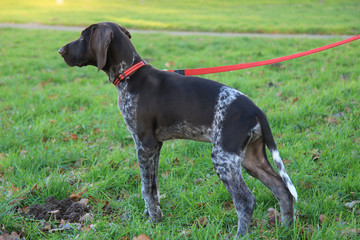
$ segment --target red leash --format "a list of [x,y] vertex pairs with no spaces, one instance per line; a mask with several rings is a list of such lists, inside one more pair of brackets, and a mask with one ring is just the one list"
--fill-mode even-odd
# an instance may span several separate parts
[[360,34],[351,38],[340,41],[332,44],[317,48],[307,51],[286,56],[268,60],[239,64],[223,66],[206,68],[189,69],[179,70],[166,70],[170,72],[175,72],[186,76],[195,75],[209,74],[214,73],[224,72],[237,70],[251,68],[266,65],[272,64],[285,61],[292,59],[301,57],[312,54],[332,48],[351,42],[360,39]]

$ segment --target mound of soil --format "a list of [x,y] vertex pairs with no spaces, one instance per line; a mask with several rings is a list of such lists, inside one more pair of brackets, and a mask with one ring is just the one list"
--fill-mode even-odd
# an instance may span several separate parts
[[46,199],[45,205],[36,205],[36,204],[29,206],[28,213],[27,211],[26,216],[30,217],[34,217],[35,219],[49,221],[49,219],[56,220],[60,220],[62,219],[66,221],[73,222],[79,222],[80,218],[90,211],[91,207],[84,204],[80,202],[73,202],[70,198],[66,198],[62,200],[57,200],[51,196]]

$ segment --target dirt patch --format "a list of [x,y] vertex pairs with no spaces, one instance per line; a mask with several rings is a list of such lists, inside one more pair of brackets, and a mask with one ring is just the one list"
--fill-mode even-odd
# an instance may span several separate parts
[[39,220],[43,220],[47,221],[52,220],[64,220],[70,222],[79,222],[81,218],[87,213],[89,213],[92,208],[89,206],[87,206],[87,202],[81,201],[73,202],[70,198],[66,198],[62,200],[57,200],[51,196],[46,199],[45,205],[38,205],[36,204],[29,206],[28,210],[26,214],[23,214],[27,217],[32,217]]

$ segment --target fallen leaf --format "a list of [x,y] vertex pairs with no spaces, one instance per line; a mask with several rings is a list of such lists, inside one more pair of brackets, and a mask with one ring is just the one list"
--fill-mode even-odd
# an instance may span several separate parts
[[351,113],[351,110],[349,106],[347,106],[346,105],[345,110],[347,113]]
[[355,207],[355,205],[359,204],[360,202],[360,200],[354,200],[356,201],[349,202],[345,204],[345,207],[351,209]]
[[42,227],[42,231],[47,232],[45,231],[50,231],[51,229],[51,224],[48,222],[43,222],[41,223]]
[[79,221],[82,222],[89,222],[93,219],[93,215],[88,213],[84,214],[86,215],[81,216]]
[[207,218],[205,217],[201,217],[197,219],[196,224],[198,227],[202,227],[202,228],[206,227],[206,226],[208,222]]
[[198,209],[203,208],[205,207],[207,203],[205,202],[201,203],[200,202],[197,206]]
[[191,230],[178,230],[178,231],[180,234],[180,236],[187,238],[191,237],[190,236]]
[[48,211],[48,213],[56,215],[57,214],[61,211],[57,210],[51,210],[53,211]]
[[150,239],[147,235],[143,234],[141,234],[137,237],[134,237],[133,240],[150,240]]
[[51,78],[46,81],[42,81],[39,85],[42,87],[43,87],[48,84],[52,82],[52,79]]
[[199,184],[200,184],[205,181],[204,179],[200,178],[199,178],[195,180],[194,183]]
[[116,161],[112,160],[106,164],[110,165],[112,168],[118,168],[119,166],[119,162],[114,162]]
[[172,161],[172,165],[175,166],[179,166],[180,164],[180,160],[178,158],[174,158]]
[[136,160],[136,162],[133,162],[132,164],[134,168],[134,169],[138,169],[139,168],[139,164]]
[[11,202],[10,204],[12,205],[16,205],[21,202],[21,201],[26,199],[26,196],[21,196],[23,197],[19,197],[19,198],[12,201]]
[[28,205],[24,205],[23,207],[18,208],[18,212],[20,212],[27,213],[28,211],[29,206]]
[[89,201],[89,199],[84,198],[82,199],[77,203],[79,203],[85,205],[87,205]]
[[20,238],[17,232],[13,231],[10,236],[10,238],[6,238],[10,240],[15,240],[20,239]]
[[328,116],[330,117],[326,117],[325,120],[330,124],[335,124],[335,125],[339,124],[339,123],[336,117],[334,117]]
[[72,194],[67,198],[69,198],[73,201],[76,202],[80,200],[82,195],[89,190],[87,189],[85,189],[85,190],[76,194]]
[[103,209],[104,209],[109,206],[110,202],[108,201],[106,201],[104,206]]
[[259,229],[260,233],[264,231],[263,227],[264,229],[264,225],[265,226],[267,225],[265,220],[264,219],[260,219],[254,218],[256,219],[253,219],[250,225],[250,227],[260,228]]
[[20,190],[20,189],[12,184],[11,183],[12,189],[12,191],[15,192],[19,192]]
[[59,231],[70,230],[76,229],[79,230],[81,229],[81,224],[77,223],[63,222],[65,223],[61,223],[58,227],[58,228],[53,229],[49,230],[50,233]]
[[346,236],[344,237],[360,236],[360,229],[353,229],[355,228],[349,229],[351,228],[347,227],[343,230],[345,231],[341,231],[341,235]]
[[32,187],[31,191],[35,191],[38,190],[37,184],[36,184]]
[[313,161],[317,161],[319,159],[322,152],[323,151],[321,151],[317,149],[313,149],[310,153],[312,154],[312,159]]
[[78,136],[74,134],[71,134],[70,137],[71,140],[78,140]]
[[136,174],[133,179],[133,181],[136,181],[137,182],[141,180],[140,177],[140,175],[138,174]]
[[161,177],[166,179],[167,178],[169,174],[169,170],[164,173],[161,173]]
[[311,239],[314,231],[315,227],[309,224],[309,225],[302,227],[300,231],[301,231],[301,235],[304,236],[305,234],[305,239]]
[[83,79],[79,77],[75,78],[72,80],[75,82],[81,82]]
[[304,180],[300,180],[297,184],[300,188],[300,186],[304,188],[304,189],[308,189],[312,187],[314,185],[310,182],[305,182]]
[[195,166],[194,160],[186,159],[187,162],[189,163],[187,164],[193,167]]
[[292,163],[291,160],[287,159],[282,159],[283,163],[286,164],[291,164]]
[[269,216],[268,224],[272,226],[276,226],[274,225],[279,224],[281,223],[281,219],[280,214],[279,212],[272,208],[269,208],[268,211],[268,218]]
[[284,64],[282,63],[274,63],[270,65],[269,64],[270,69],[273,69],[279,71],[281,69],[285,69],[286,68]]
[[322,214],[319,216],[320,224],[324,224],[323,223],[326,218],[325,214]]
[[102,132],[101,131],[99,128],[94,128],[93,131],[94,134],[98,134]]
[[93,201],[96,203],[102,202],[100,200],[94,197],[89,195],[88,197]]
[[227,202],[223,202],[222,204],[222,208],[223,207],[225,211],[229,211],[235,208],[234,203],[231,201]]
[[48,98],[54,100],[58,99],[58,95],[49,95]]

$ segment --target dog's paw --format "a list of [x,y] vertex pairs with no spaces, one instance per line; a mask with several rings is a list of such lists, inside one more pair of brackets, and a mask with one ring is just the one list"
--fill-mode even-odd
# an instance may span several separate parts
[[154,207],[151,209],[145,209],[143,215],[145,218],[149,218],[150,216],[149,222],[152,223],[157,223],[162,221],[163,215],[162,210],[157,206],[158,207]]

